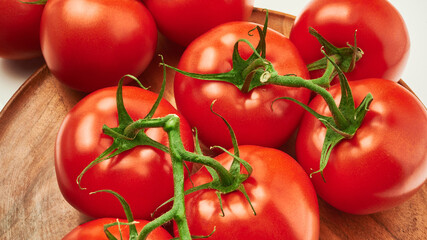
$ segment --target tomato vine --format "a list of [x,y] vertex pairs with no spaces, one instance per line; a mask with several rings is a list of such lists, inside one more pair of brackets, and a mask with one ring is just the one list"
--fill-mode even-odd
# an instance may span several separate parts
[[[229,171],[217,161],[210,157],[204,155],[199,151],[195,153],[186,150],[181,139],[180,126],[180,118],[175,114],[170,114],[164,117],[158,118],[153,118],[153,114],[162,98],[165,89],[166,77],[166,67],[164,67],[164,75],[162,87],[157,100],[150,111],[145,118],[133,121],[127,112],[123,102],[122,86],[124,78],[128,77],[138,82],[139,86],[143,87],[137,78],[131,75],[125,75],[119,82],[116,95],[116,101],[118,112],[119,126],[115,128],[111,128],[105,125],[103,127],[103,132],[114,139],[113,144],[92,162],[81,172],[76,181],[82,190],[84,190],[80,183],[84,175],[90,168],[103,161],[135,147],[139,145],[149,145],[171,154],[173,172],[174,190],[173,204],[172,208],[146,225],[137,236],[134,233],[130,238],[139,240],[146,239],[149,233],[164,224],[172,220],[176,222],[178,227],[181,239],[192,239],[188,226],[185,214],[185,195],[189,193],[202,189],[216,189],[219,193],[219,200],[221,201],[220,195],[238,190],[247,196],[242,184],[249,176],[252,170],[249,164],[238,157],[238,151],[234,154],[228,152],[224,149],[228,153],[233,156],[235,160]],[[214,180],[210,183],[184,192],[184,161],[202,164],[208,168]],[[147,128],[163,128],[168,135],[169,141],[169,148],[153,140],[145,134],[142,130]],[[131,217],[130,208],[122,197],[113,191],[107,190],[100,190],[109,192],[117,197],[123,205],[129,224],[132,226],[133,217]],[[248,174],[240,174],[241,165],[247,170]],[[232,132],[231,125],[229,128],[235,143],[235,149],[237,149],[237,144]],[[135,231],[133,227],[130,227],[130,231]],[[247,197],[248,202],[250,203],[249,197]]]

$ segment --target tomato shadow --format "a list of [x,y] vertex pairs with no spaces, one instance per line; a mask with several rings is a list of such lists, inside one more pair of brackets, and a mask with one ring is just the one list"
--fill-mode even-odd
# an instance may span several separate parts
[[36,58],[25,60],[18,60],[0,59],[0,75],[6,77],[10,79],[25,79],[29,77],[34,72],[45,64],[44,58],[42,57],[38,57]]

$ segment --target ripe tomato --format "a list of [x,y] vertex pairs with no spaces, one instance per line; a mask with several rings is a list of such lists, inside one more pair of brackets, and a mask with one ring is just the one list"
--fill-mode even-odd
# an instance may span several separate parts
[[[18,0],[9,0],[5,1],[1,1],[0,8],[0,57],[10,59],[27,59],[36,57],[41,55],[39,35],[41,15],[44,7],[40,5],[25,4]],[[29,2],[29,0],[23,0],[23,2]]]
[[157,40],[157,30],[154,20],[149,12],[141,2],[136,0],[125,0],[121,1],[109,0],[49,0],[46,5],[42,17],[40,33],[42,51],[49,69],[56,78],[70,87],[87,93],[108,86],[116,86],[120,78],[126,74],[137,76],[143,72],[153,57]]
[[[410,41],[407,29],[404,20],[396,9],[386,0],[312,0],[297,18],[290,35],[290,38],[299,50],[304,60],[307,64],[311,63],[323,57],[317,39],[310,35],[308,31],[309,26],[315,28],[320,34],[337,47],[346,47],[348,43],[353,44],[355,30],[357,30],[357,46],[363,50],[364,54],[361,60],[357,62],[355,69],[346,75],[350,80],[357,80],[370,77],[388,79],[397,82],[400,78],[408,59],[410,46]],[[315,71],[313,78],[318,76]]]
[[[79,226],[74,229],[63,238],[63,240],[79,240],[83,239],[98,240],[108,240],[108,239],[104,231],[104,225],[116,222],[118,220],[114,218],[103,218],[99,219],[93,220]],[[162,228],[156,228],[153,232],[149,234],[147,240],[168,240],[172,238],[170,234],[166,230]],[[119,227],[115,226],[107,229],[118,239],[123,239],[119,237],[121,236],[125,239],[129,239],[129,227],[125,225],[120,225],[120,232]],[[135,224],[138,232],[149,222],[145,220],[137,220],[138,224]],[[125,223],[128,221],[122,220],[119,221]]]
[[[209,239],[240,239],[248,240],[255,239],[259,240],[268,239],[319,239],[319,217],[317,197],[313,187],[307,175],[294,159],[285,153],[276,149],[247,145],[239,147],[240,157],[248,162],[253,168],[252,174],[243,184],[256,212],[255,216],[248,202],[241,192],[233,192],[222,196],[222,203],[225,216],[222,216],[219,201],[215,190],[201,190],[186,196],[186,214],[191,235],[209,235],[216,227],[216,230]],[[193,186],[198,186],[213,180],[206,169],[202,168],[191,177],[192,182],[188,179],[185,185],[187,189]],[[226,152],[215,158],[225,167],[229,168],[233,159]]]
[[[89,195],[90,192],[104,189],[108,189],[116,192],[123,196],[129,204],[136,219],[151,219],[150,214],[161,204],[173,196],[173,176],[170,155],[160,150],[147,146],[139,146],[122,153],[117,156],[99,163],[87,171],[82,178],[81,186],[88,190],[81,190],[76,183],[76,178],[86,166],[94,160],[112,144],[112,138],[102,133],[103,124],[114,129],[118,124],[116,102],[116,86],[96,91],[81,100],[66,116],[61,126],[56,140],[55,157],[55,167],[59,187],[65,199],[78,210],[92,217],[125,217],[122,207],[114,196],[101,194]],[[157,94],[135,87],[123,87],[124,104],[130,116],[135,120],[143,118],[149,111],[157,98]],[[181,117],[181,131],[183,144],[189,151],[193,151],[193,143],[192,132],[187,122]],[[160,128],[145,129],[146,134],[153,139],[167,146],[168,142],[168,135]],[[166,100],[162,100],[153,118],[160,117],[178,113]]]
[[169,39],[183,46],[186,46],[197,37],[214,27],[226,22],[235,21],[244,21],[249,19],[253,8],[254,0],[221,0],[211,1],[189,0],[171,0],[167,1],[149,0],[143,0],[155,19],[160,32],[164,34]]
[[[391,81],[380,79],[366,79],[349,82],[357,106],[368,92],[372,92],[373,100],[362,124],[352,139],[342,141],[332,150],[329,161],[323,173],[326,181],[325,183],[320,174],[314,174],[312,181],[320,197],[333,206],[343,211],[356,214],[370,214],[391,208],[410,198],[423,184],[427,178],[427,111],[420,101],[408,91],[398,84]],[[320,155],[326,131],[325,127],[315,118],[307,113],[302,120],[297,138],[296,147],[297,159],[307,173],[311,173],[319,168]],[[309,106],[317,112],[324,115],[330,114],[325,102],[318,96],[312,100]],[[334,86],[329,90],[337,102],[341,96],[339,86]]]
[[[255,88],[247,93],[242,92],[235,86],[227,82],[209,81],[195,79],[176,73],[174,83],[174,92],[178,110],[184,115],[191,125],[197,127],[201,141],[208,146],[219,145],[229,148],[233,145],[227,128],[222,120],[211,112],[210,105],[215,99],[214,111],[223,116],[231,125],[236,134],[239,144],[249,144],[272,147],[277,147],[283,144],[296,128],[303,113],[302,109],[297,105],[289,101],[277,101],[272,107],[272,101],[279,97],[288,96],[307,103],[311,92],[303,88],[295,88],[271,85],[267,85]],[[256,27],[256,23],[242,22],[234,22],[224,24],[213,29],[193,41],[184,52],[177,68],[194,73],[221,73],[230,71],[232,67],[232,58],[233,48],[236,41],[243,38],[248,39],[255,47],[260,39],[257,31],[253,32],[253,36],[249,36],[248,32]],[[278,73],[282,75],[289,74],[295,74],[303,78],[308,78],[307,69],[291,41],[281,34],[269,28],[266,38],[266,58],[271,62]],[[239,52],[244,59],[248,58],[253,52],[247,44],[241,43],[239,47]]]

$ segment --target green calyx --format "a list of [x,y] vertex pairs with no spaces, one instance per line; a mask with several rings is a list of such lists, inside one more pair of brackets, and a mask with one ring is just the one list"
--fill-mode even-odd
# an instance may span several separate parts
[[[81,181],[83,176],[90,168],[103,161],[114,157],[137,146],[151,146],[159,149],[165,152],[169,151],[167,147],[155,141],[146,135],[144,131],[140,131],[145,127],[140,124],[141,120],[135,121],[131,118],[124,107],[122,91],[123,80],[127,77],[134,80],[143,88],[138,79],[131,75],[125,75],[120,81],[117,89],[116,100],[118,115],[119,126],[115,128],[111,128],[105,125],[103,127],[103,133],[113,138],[113,144],[108,148],[99,156],[93,161],[81,172],[76,181],[80,188],[85,189],[81,187]],[[152,120],[151,119],[162,98],[162,94],[160,94],[150,111],[145,117],[144,119],[147,123],[143,124],[159,125],[160,121],[156,119]],[[160,91],[163,92],[164,88]]]
[[[241,39],[236,42],[234,46],[232,58],[232,63],[233,69],[226,73],[212,74],[201,74],[191,73],[181,70],[169,65],[165,64],[164,65],[184,75],[201,80],[220,81],[231,83],[243,92],[246,93],[257,87],[264,85],[263,81],[261,80],[266,78],[268,74],[276,72],[270,62],[265,59],[266,55],[266,44],[265,39],[267,32],[268,16],[268,12],[267,10],[265,24],[262,29],[258,26],[250,31],[247,35],[252,35],[251,31],[257,30],[260,38],[259,42],[256,48],[246,39]],[[246,60],[241,57],[238,50],[239,43],[244,42],[251,47],[254,53]]]
[[[339,48],[335,46],[328,41],[322,36],[313,28],[309,28],[310,34],[317,38],[323,49],[329,57],[334,59],[334,61],[343,72],[351,72],[355,68],[356,64],[362,57],[364,53],[361,49],[357,47],[357,36],[356,38],[357,31],[355,31],[354,38],[354,46],[347,43],[347,47]],[[324,57],[319,60],[307,65],[308,70],[310,71],[322,69],[326,69],[329,62],[328,57]]]
[[[233,161],[229,170],[225,170],[217,161],[211,162],[210,158],[203,155],[198,139],[198,132],[195,128],[195,153],[192,153],[181,151],[182,157],[189,161],[203,164],[203,165],[212,177],[212,181],[186,190],[184,194],[187,195],[202,190],[212,190],[216,191],[222,213],[222,216],[225,216],[222,205],[222,195],[237,191],[240,191],[245,197],[255,216],[256,212],[252,205],[248,195],[245,190],[243,184],[250,176],[253,170],[249,163],[239,157],[239,150],[237,140],[234,132],[230,124],[220,115],[213,110],[214,100],[211,105],[211,111],[223,120],[229,130],[232,140],[234,154],[219,146],[215,146],[211,148],[217,148],[221,150],[225,153],[233,157]],[[158,209],[175,200],[176,196],[175,196],[158,207]],[[241,174],[242,166],[246,172]]]
[[[245,197],[249,204],[255,216],[256,212],[246,191],[244,187],[243,182],[247,180],[251,174],[252,174],[253,170],[249,163],[242,159],[241,160],[236,136],[231,126],[224,117],[217,113],[213,109],[214,101],[211,105],[211,111],[216,115],[221,118],[226,125],[228,129],[232,139],[234,153],[232,153],[223,148],[219,146],[212,147],[222,150],[225,153],[233,157],[233,161],[229,170],[229,172],[233,178],[232,184],[228,185],[224,185],[220,183],[220,179],[216,172],[212,169],[208,167],[207,168],[213,180],[205,186],[199,188],[206,189],[215,189],[219,200],[222,213],[223,217],[225,215],[222,206],[222,202],[221,195],[233,192],[237,190],[241,192]],[[241,173],[242,166],[247,173]],[[197,152],[201,153],[200,148]],[[194,189],[199,190],[197,187]]]
[[[332,117],[326,116],[319,114],[306,105],[294,99],[285,97],[281,99],[286,99],[294,102],[298,104],[322,122],[327,129],[325,138],[322,149],[319,169],[311,173],[310,178],[313,174],[320,173],[326,182],[323,173],[328,161],[332,150],[338,143],[345,139],[350,139],[354,136],[361,125],[366,114],[369,110],[369,106],[373,100],[373,96],[369,93],[356,109],[350,86],[347,79],[344,74],[334,60],[326,55],[326,59],[334,66],[340,79],[341,94],[341,98],[338,108],[336,105],[331,95],[328,92],[324,97],[332,113]],[[340,114],[340,119],[335,115]],[[335,108],[335,112],[331,110]]]
[[[118,199],[121,204],[126,215],[127,221],[128,222],[121,222],[118,220],[115,222],[104,226],[104,231],[106,235],[109,240],[117,240],[117,238],[110,233],[109,228],[114,226],[118,226],[120,231],[120,225],[128,225],[129,227],[129,240],[137,240],[138,234],[135,224],[139,222],[134,221],[133,215],[129,205],[124,198],[117,193],[113,191],[109,190],[99,190],[91,193],[89,194],[96,194],[104,192],[104,193],[108,193],[113,195]],[[122,236],[121,231],[119,236]]]

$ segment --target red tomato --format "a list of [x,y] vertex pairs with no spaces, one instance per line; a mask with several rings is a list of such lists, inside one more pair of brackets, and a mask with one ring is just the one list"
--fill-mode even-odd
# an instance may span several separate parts
[[[373,100],[362,124],[352,139],[342,141],[333,149],[328,163],[324,171],[325,183],[320,174],[313,175],[312,181],[320,197],[333,206],[343,211],[356,214],[370,214],[391,208],[403,202],[415,194],[427,179],[427,111],[420,101],[408,91],[396,83],[381,79],[367,79],[349,82],[357,106],[368,92],[372,92]],[[319,169],[320,154],[326,131],[325,127],[316,119],[307,113],[302,120],[297,138],[296,147],[297,159],[304,169],[309,173]],[[318,96],[312,100],[309,106],[319,113],[325,115],[330,114],[325,102]],[[337,101],[341,96],[339,86],[333,86],[330,91]]]
[[211,1],[189,0],[171,0],[167,1],[149,0],[143,0],[155,19],[160,31],[169,39],[181,45],[186,46],[197,37],[214,27],[226,22],[235,21],[244,21],[249,19],[253,8],[254,0],[221,0]]
[[[358,61],[354,71],[345,75],[351,80],[357,80],[371,77],[388,79],[397,82],[400,78],[408,59],[410,46],[410,41],[407,29],[403,19],[397,10],[386,0],[312,0],[297,18],[291,33],[290,38],[299,50],[304,60],[307,64],[311,63],[323,57],[320,51],[321,46],[317,40],[309,34],[308,28],[312,27],[317,30],[320,34],[337,47],[347,47],[346,43],[354,44],[354,35],[356,29],[357,31],[357,46],[361,48],[364,52],[362,59]],[[316,71],[312,77],[317,77]]]
[[121,77],[127,74],[138,76],[144,71],[153,57],[157,40],[157,31],[154,20],[149,12],[141,2],[136,0],[125,0],[121,1],[109,0],[49,0],[45,7],[42,17],[40,33],[41,37],[41,48],[47,64],[53,75],[59,80],[72,88],[85,92],[89,92],[108,86],[116,86]]
[[[11,59],[27,59],[36,57],[41,55],[39,35],[41,17],[44,6],[42,5],[37,5],[25,4],[18,0],[8,0],[6,1],[1,1],[0,8],[0,57]],[[28,0],[23,0],[23,2],[31,2]]]
[[[271,85],[262,86],[245,93],[230,83],[195,79],[176,73],[174,84],[174,92],[178,110],[184,115],[191,125],[197,127],[202,142],[207,145],[219,145],[229,148],[233,145],[227,128],[222,120],[211,112],[210,107],[212,101],[217,100],[213,110],[223,116],[231,125],[236,133],[239,144],[249,144],[272,147],[277,147],[283,144],[296,128],[303,113],[302,108],[292,102],[283,100],[275,102],[272,109],[272,101],[279,97],[289,96],[307,104],[311,92],[303,88],[295,88]],[[228,72],[232,67],[232,55],[235,42],[242,38],[247,38],[255,47],[260,39],[256,30],[251,37],[247,33],[256,27],[256,23],[242,22],[233,22],[224,24],[215,28],[198,38],[190,44],[181,57],[178,68],[192,73],[217,73]],[[269,28],[266,39],[267,49],[266,58],[271,62],[278,73],[282,75],[293,73],[303,78],[308,78],[307,69],[291,41],[281,34]],[[246,43],[240,43],[239,52],[244,59],[248,58],[253,52]]]
[[[63,238],[63,240],[79,240],[83,239],[98,240],[108,240],[108,239],[104,231],[104,225],[116,222],[118,220],[114,218],[103,218],[90,221],[79,226],[74,229]],[[166,230],[161,228],[156,228],[153,232],[149,234],[147,240],[168,240],[172,238],[170,234]],[[115,226],[107,229],[118,239],[122,239],[120,237],[121,235],[125,239],[129,239],[129,227],[125,225],[120,225],[120,232],[119,227]],[[138,224],[135,224],[138,232],[148,223],[148,221],[142,220],[137,220]],[[128,221],[122,220],[119,221],[125,223]]]
[[[201,190],[186,196],[186,213],[191,235],[209,235],[216,227],[216,230],[209,239],[261,240],[266,239],[319,239],[319,217],[317,197],[309,178],[295,160],[285,153],[276,149],[247,145],[239,147],[240,157],[248,162],[253,168],[253,173],[243,184],[256,212],[256,217],[246,199],[241,192],[233,192],[222,196],[222,201],[225,217],[222,216],[218,198],[215,190]],[[208,182],[212,179],[209,173],[204,168],[191,177],[194,187]],[[215,158],[224,166],[229,167],[233,159],[228,154],[224,153]],[[187,189],[193,186],[188,179],[185,185]]]
[[[85,173],[82,179],[81,186],[88,190],[81,190],[76,183],[76,178],[87,165],[94,160],[112,144],[112,138],[102,133],[102,128],[104,124],[112,128],[118,126],[116,102],[115,97],[117,87],[112,87],[98,90],[84,98],[68,113],[63,122],[59,131],[56,142],[55,163],[56,173],[59,187],[65,199],[78,210],[92,217],[125,217],[122,207],[114,196],[102,194],[89,195],[90,192],[105,189],[113,190],[123,196],[129,204],[136,219],[151,219],[150,214],[161,204],[173,196],[173,176],[170,155],[160,150],[146,146],[140,146],[122,153],[117,156],[96,165]],[[135,87],[123,87],[124,104],[129,114],[134,120],[144,118],[157,98],[157,94]],[[184,145],[189,151],[193,151],[193,143],[192,132],[187,122],[181,116],[181,132]],[[168,146],[168,135],[160,128],[145,129],[146,134],[153,139]],[[164,99],[155,113],[154,118],[178,113],[175,109]]]

